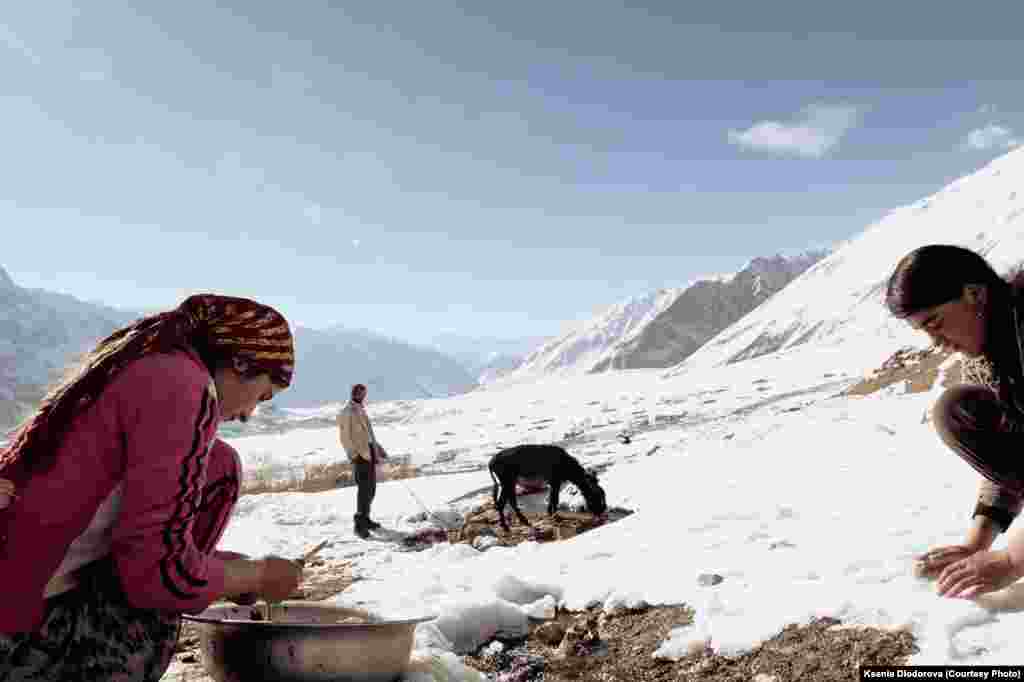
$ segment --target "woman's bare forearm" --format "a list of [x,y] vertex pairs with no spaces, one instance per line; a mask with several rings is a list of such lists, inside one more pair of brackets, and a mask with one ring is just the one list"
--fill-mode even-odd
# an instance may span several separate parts
[[998,535],[1000,530],[996,523],[991,518],[981,515],[976,515],[973,519],[965,541],[966,545],[979,551],[984,551],[989,549]]

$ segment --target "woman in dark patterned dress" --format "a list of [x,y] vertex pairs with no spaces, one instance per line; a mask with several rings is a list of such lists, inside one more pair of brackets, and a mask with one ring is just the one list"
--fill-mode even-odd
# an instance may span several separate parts
[[258,596],[274,602],[287,598],[301,582],[301,566],[276,556],[253,561],[239,554],[215,550],[238,496],[241,470],[237,452],[215,436],[221,420],[246,419],[259,403],[290,385],[294,360],[292,336],[286,320],[271,308],[246,299],[201,294],[191,297],[175,310],[144,318],[101,341],[76,371],[45,398],[36,414],[14,434],[11,444],[0,452],[0,682],[98,679],[147,682],[158,680],[169,666],[183,613],[198,613],[220,598],[251,602]]
[[969,598],[1005,587],[1024,576],[1024,529],[1017,527],[1009,535],[1006,549],[990,550],[997,535],[1007,530],[1020,512],[1024,498],[1024,294],[1020,276],[1007,280],[997,274],[984,258],[971,250],[951,245],[927,245],[912,251],[900,261],[888,282],[886,303],[891,313],[928,334],[937,345],[962,353],[965,384],[948,388],[934,406],[933,421],[942,441],[982,476],[980,489],[964,544],[938,547],[919,557],[919,569],[924,576],[937,578],[940,595]]

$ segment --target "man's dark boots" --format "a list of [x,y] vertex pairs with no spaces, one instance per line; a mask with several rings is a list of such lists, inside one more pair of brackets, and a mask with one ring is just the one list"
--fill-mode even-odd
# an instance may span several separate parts
[[357,513],[354,517],[354,533],[363,539],[368,539],[370,535],[370,528],[367,523],[367,518]]
[[371,530],[378,530],[382,527],[381,524],[375,521],[368,517],[365,517],[367,527]]

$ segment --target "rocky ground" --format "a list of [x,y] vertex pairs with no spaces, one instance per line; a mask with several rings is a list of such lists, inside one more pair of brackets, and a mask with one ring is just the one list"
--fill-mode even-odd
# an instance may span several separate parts
[[791,682],[807,680],[833,682],[858,680],[858,665],[903,664],[915,650],[912,636],[906,631],[887,631],[869,628],[845,628],[836,620],[826,618],[804,626],[791,625],[767,642],[740,657],[729,658],[704,650],[696,651],[677,661],[652,657],[672,629],[692,622],[692,612],[683,605],[640,608],[604,615],[597,611],[579,613],[561,612],[555,620],[534,625],[526,640],[504,644],[500,651],[493,645],[464,661],[478,670],[494,674],[498,682],[567,682],[571,681],[604,682],[616,681],[661,682],[669,680],[723,682]]
[[[919,350],[910,348],[900,349],[887,359],[882,365],[846,391],[846,395],[868,395],[903,381],[906,393],[917,393],[931,390],[939,376],[939,366],[949,358],[952,352],[934,347]],[[958,358],[944,373],[942,386],[947,387],[961,382],[960,362]]]
[[[679,661],[656,659],[652,656],[672,629],[692,622],[693,612],[685,604],[646,607],[604,614],[599,610],[579,612],[559,611],[553,620],[535,622],[525,639],[489,644],[463,661],[499,682],[638,681],[697,680],[715,682],[786,682],[806,679],[827,682],[858,679],[857,666],[868,664],[901,664],[916,650],[910,632],[845,627],[837,620],[823,619],[804,626],[792,625],[754,650],[734,659],[720,656],[707,649],[693,651]],[[596,519],[588,513],[562,512],[553,520],[539,514],[527,513],[533,528],[512,524],[510,533],[496,532],[496,510],[488,503],[469,516],[462,528],[450,533],[423,534],[406,545],[411,552],[432,542],[487,543],[513,545],[531,538],[542,543],[568,538],[629,515],[627,510],[610,510],[606,519]],[[353,582],[348,564],[313,558],[309,565],[302,593],[294,598],[319,601],[340,594]],[[176,682],[213,682],[201,665],[197,633],[186,624],[172,666],[164,680]]]

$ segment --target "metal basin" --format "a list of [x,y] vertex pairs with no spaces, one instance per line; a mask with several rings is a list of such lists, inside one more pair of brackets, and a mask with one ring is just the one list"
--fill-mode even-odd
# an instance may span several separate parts
[[[317,603],[296,601],[275,605],[272,622],[260,620],[260,609],[250,606],[224,605],[214,606],[197,615],[183,615],[199,629],[202,660],[207,672],[219,682],[393,682],[407,670],[413,643],[415,625],[432,619],[428,617],[405,620],[379,620],[364,611]],[[358,623],[337,622],[350,618],[360,619]]]

